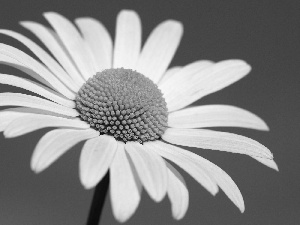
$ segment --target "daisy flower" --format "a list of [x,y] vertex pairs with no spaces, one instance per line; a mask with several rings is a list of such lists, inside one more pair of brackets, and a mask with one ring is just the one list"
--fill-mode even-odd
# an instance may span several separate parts
[[31,169],[38,173],[48,167],[73,146],[80,142],[85,142],[81,152],[79,163],[79,175],[82,185],[88,189],[95,187],[109,170],[110,177],[110,195],[113,213],[117,220],[123,222],[131,217],[139,205],[143,187],[154,201],[159,202],[167,195],[171,203],[172,214],[175,219],[181,219],[188,209],[189,195],[184,179],[173,165],[175,164],[188,173],[212,195],[216,195],[220,187],[241,212],[245,210],[243,198],[237,186],[227,173],[210,161],[178,146],[183,146],[245,154],[273,169],[277,170],[272,154],[266,147],[254,140],[237,134],[215,131],[207,129],[213,127],[240,127],[261,130],[268,130],[266,123],[253,113],[234,106],[224,105],[205,105],[188,107],[190,104],[205,96],[220,90],[239,80],[248,74],[251,69],[247,63],[241,60],[227,60],[215,63],[207,60],[195,61],[185,66],[168,68],[182,37],[183,27],[180,22],[172,20],[163,21],[153,30],[143,45],[141,40],[142,28],[140,19],[136,12],[129,10],[123,10],[117,15],[116,32],[114,42],[105,27],[97,20],[87,17],[76,19],[74,24],[64,17],[54,12],[49,12],[44,15],[51,28],[35,22],[26,21],[19,23],[25,28],[32,32],[45,46],[51,54],[23,35],[10,30],[0,30],[1,34],[7,35],[21,42],[35,55],[36,59],[13,47],[0,43],[0,63],[17,68],[34,79],[27,79],[8,74],[0,74],[0,83],[25,89],[40,96],[17,93],[0,93],[0,106],[15,106],[0,112],[0,128],[6,138],[17,137],[42,128],[51,127],[56,128],[46,133],[38,142],[31,159]]

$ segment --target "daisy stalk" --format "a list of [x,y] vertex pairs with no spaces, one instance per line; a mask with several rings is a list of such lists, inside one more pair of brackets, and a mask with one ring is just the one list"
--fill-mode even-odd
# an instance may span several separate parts
[[34,150],[31,160],[31,169],[37,173],[42,172],[76,144],[84,141],[79,161],[79,179],[86,189],[96,188],[91,208],[88,224],[98,224],[108,185],[113,215],[120,222],[125,222],[135,213],[140,201],[143,188],[155,202],[160,202],[165,196],[169,197],[173,217],[178,220],[183,218],[188,208],[189,193],[183,177],[174,165],[185,171],[212,195],[216,195],[220,188],[242,213],[245,209],[244,201],[240,190],[228,174],[216,165],[199,155],[183,149],[182,146],[236,153],[247,155],[270,168],[279,170],[269,149],[255,140],[236,134],[209,130],[215,127],[239,127],[264,131],[270,130],[265,122],[255,114],[235,106],[223,105],[212,105],[188,106],[194,102],[208,95],[221,90],[246,76],[252,68],[245,61],[236,59],[214,62],[207,60],[198,60],[184,66],[168,67],[179,45],[183,32],[183,24],[174,20],[167,20],[156,26],[142,46],[141,20],[137,13],[131,10],[122,10],[117,17],[115,42],[102,23],[91,17],[77,18],[74,24],[58,13],[50,12],[44,14],[51,28],[35,22],[27,21],[21,22],[22,26],[32,32],[45,46],[51,54],[23,35],[9,30],[0,30],[1,34],[10,36],[24,44],[38,59],[33,58],[24,52],[6,44],[0,43],[0,63],[14,67],[24,72],[36,81],[8,74],[0,74],[0,83],[26,89],[38,96],[16,93],[0,93],[0,106],[17,106],[0,111],[0,129],[6,138],[17,137],[47,127],[56,128],[44,134]]

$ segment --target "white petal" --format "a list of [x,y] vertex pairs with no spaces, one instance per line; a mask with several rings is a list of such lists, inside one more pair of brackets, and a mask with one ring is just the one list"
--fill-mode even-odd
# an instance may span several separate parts
[[18,93],[0,93],[0,106],[21,106],[34,108],[41,109],[60,114],[68,116],[75,117],[79,115],[77,111],[74,109],[62,106],[50,101],[37,97],[29,95]]
[[273,169],[277,171],[279,171],[278,167],[276,163],[273,159],[269,159],[258,157],[252,156],[252,158],[253,158],[266,166]]
[[65,129],[57,129],[47,133],[41,138],[36,147],[33,153],[31,160],[31,166],[32,170],[38,173],[45,169],[49,166],[55,161],[63,154],[73,146],[78,143],[87,139],[93,138],[98,136],[100,133],[92,129],[83,130]]
[[157,142],[148,142],[144,144],[149,150],[150,151],[154,151],[158,154],[167,159],[173,162],[183,169],[208,191],[213,195],[215,195],[218,191],[218,187],[216,183],[210,176],[209,172],[207,172],[203,166],[203,165],[189,157],[181,157],[180,152],[184,150],[172,145],[167,144],[160,141],[155,141]]
[[116,32],[114,52],[113,68],[121,68],[121,67],[129,69],[135,69],[138,58],[140,53],[141,45],[141,22],[139,17],[137,13],[131,10],[122,10],[117,17]]
[[151,142],[152,146],[155,151],[162,156],[172,161],[177,164],[181,167],[176,161],[183,161],[181,160],[186,159],[185,166],[196,164],[201,168],[206,171],[209,175],[220,187],[232,202],[239,208],[242,213],[245,209],[243,198],[240,191],[236,185],[227,173],[217,166],[209,161],[200,156],[193,153],[177,147],[161,142]]
[[47,81],[51,86],[53,88],[58,91],[62,94],[70,99],[74,99],[75,98],[75,94],[71,91],[59,80],[44,66],[36,60],[31,57],[23,52],[13,47],[0,43],[0,55],[5,55],[3,56],[11,58],[15,61],[16,61],[23,66],[34,71],[37,74]]
[[35,22],[28,21],[24,21],[20,23],[24,27],[29,30],[40,39],[43,44],[44,44],[57,60],[64,68],[68,73],[70,77],[72,77],[75,82],[81,86],[85,81],[78,71],[76,67],[73,63],[71,58],[68,55],[68,54],[60,44],[56,38],[51,32],[50,29],[49,29],[42,25]]
[[84,187],[88,189],[93,187],[97,185],[97,184],[103,177],[107,172],[113,159],[118,146],[116,141],[113,137],[105,135],[99,135],[101,136],[86,141],[81,152],[80,159],[79,167],[80,173],[80,179]]
[[165,132],[162,138],[166,141],[173,144],[199,148],[206,149],[225,151],[235,153],[244,154],[248,155],[253,156],[272,159],[273,156],[269,149],[264,146],[256,141],[246,137],[239,135],[231,133],[216,131],[201,129],[188,129],[172,128],[168,128]]
[[53,113],[48,111],[38,109],[30,108],[16,107],[14,108],[10,108],[0,111],[0,132],[4,131],[8,125],[16,119],[25,115],[33,115],[31,114],[37,115],[35,114],[49,115],[65,117],[65,116]]
[[52,87],[52,85],[42,77],[31,69],[25,66],[21,63],[13,58],[10,57],[2,54],[2,56],[0,53],[0,64],[2,64],[10,66],[15,68],[29,75],[36,80],[40,82],[48,87]]
[[98,72],[112,67],[112,40],[107,30],[103,25],[102,23],[92,18],[85,17],[87,18],[76,18],[75,22],[79,28],[82,34],[84,39],[90,48],[92,52],[96,62],[95,67],[97,71]]
[[153,152],[148,150],[142,145],[136,142],[126,142],[125,148],[127,152],[132,160],[141,181],[146,190],[152,199],[158,202],[162,200],[166,193],[167,189],[167,169],[164,160],[160,156]]
[[159,88],[163,83],[164,83],[168,81],[172,76],[182,69],[182,67],[178,66],[174,66],[176,67],[173,67],[167,70],[162,77],[158,83]]
[[40,84],[27,79],[21,78],[13,75],[1,74],[0,75],[0,83],[22,88],[30,91],[46,98],[66,107],[75,108],[75,102],[65,98],[61,96],[57,93],[47,87],[44,86]]
[[170,112],[180,109],[207,95],[220,90],[234,83],[242,78],[250,72],[251,68],[248,64],[241,60],[227,60],[215,64],[204,69],[199,72],[191,79],[187,80],[184,84],[180,83],[175,87],[177,91],[173,91],[171,96],[166,97],[168,108]]
[[[201,157],[200,157],[202,162],[201,162],[207,169],[215,180],[220,188],[222,189],[227,196],[239,209],[242,213],[245,211],[245,207],[243,198],[241,193],[239,189],[235,183],[227,173],[217,166],[209,161]],[[200,160],[199,158],[196,160]]]
[[4,131],[9,124],[16,119],[22,116],[23,115],[25,114],[18,112],[5,111],[1,111],[0,114],[0,132]]
[[4,131],[4,136],[7,138],[11,138],[23,135],[36,130],[48,127],[68,127],[76,129],[87,129],[90,127],[89,124],[78,119],[69,119],[61,117],[53,116],[49,115],[34,114],[30,115],[24,115],[19,117],[14,120],[8,125]]
[[256,115],[244,109],[239,108],[234,106],[224,105],[203,105],[205,106],[200,106],[188,108],[173,112],[169,113],[168,120],[168,126],[176,128],[192,128],[215,127],[236,127],[249,128],[261,130],[269,130],[269,129],[265,122],[260,118]]
[[166,164],[168,168],[168,188],[167,192],[171,202],[173,219],[174,218],[178,220],[183,218],[188,208],[189,202],[189,193],[184,180],[180,173],[170,164],[166,162]]
[[159,87],[162,91],[166,100],[170,99],[174,99],[173,98],[174,93],[176,96],[176,92],[180,91],[184,86],[192,80],[195,79],[196,75],[202,70],[211,66],[214,64],[212,61],[206,60],[199,60],[185,66],[171,77],[168,81],[164,83],[159,85]]
[[183,27],[181,23],[177,21],[172,20],[168,20],[163,22],[156,27],[152,32],[148,38],[143,48],[137,64],[137,71],[148,77],[156,83],[160,80],[161,76],[164,74],[170,63],[179,45],[183,32]]
[[90,55],[89,50],[86,48],[85,43],[74,25],[67,19],[61,15],[57,13],[53,12],[44,13],[45,17],[52,26],[56,32],[76,64],[78,68],[85,78],[86,80],[97,72],[94,67]]
[[26,37],[18,33],[8,30],[0,30],[0,33],[10,36],[16,39],[22,43],[27,47],[45,64],[60,81],[69,88],[73,91],[76,92],[79,90],[80,86],[75,84],[71,78],[69,76],[62,68],[49,54],[36,44],[32,41]]
[[124,222],[132,216],[136,210],[139,204],[141,198],[139,188],[134,175],[128,159],[125,152],[124,148],[124,144],[118,141],[118,148],[116,151],[114,158],[110,167],[110,193],[112,206],[112,210],[115,218],[120,222]]

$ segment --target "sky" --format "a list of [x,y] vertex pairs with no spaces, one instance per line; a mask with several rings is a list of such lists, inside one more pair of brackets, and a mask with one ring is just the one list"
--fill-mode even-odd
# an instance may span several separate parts
[[[160,203],[154,203],[144,190],[141,202],[135,214],[126,224],[241,224],[250,225],[254,224],[291,225],[300,224],[300,108],[299,98],[300,94],[300,1],[219,1],[179,0],[157,1],[123,0],[101,1],[57,1],[53,0],[23,1],[2,0],[0,10],[0,27],[20,32],[40,44],[36,38],[17,23],[21,21],[28,20],[48,24],[41,14],[48,11],[55,11],[72,20],[78,17],[89,16],[100,20],[114,38],[116,17],[120,9],[133,9],[140,15],[143,27],[143,42],[157,24],[168,19],[180,20],[184,26],[184,34],[180,45],[170,66],[182,66],[200,59],[219,61],[229,59],[243,59],[252,66],[252,70],[245,78],[222,90],[197,101],[192,105],[219,104],[227,104],[244,108],[258,115],[266,121],[271,129],[267,132],[236,128],[216,128],[215,130],[226,131],[243,135],[258,141],[270,149],[279,167],[279,172],[269,169],[247,156],[208,150],[187,148],[213,162],[227,172],[237,184],[244,197],[246,210],[242,215],[221,190],[214,198],[184,171],[180,170],[186,181],[190,196],[189,208],[184,218],[179,221],[172,219],[170,201],[166,198]],[[50,129],[44,129],[13,139],[6,139],[0,133],[0,224],[10,224],[17,225],[30,224],[34,225],[67,224],[85,224],[94,190],[85,190],[80,183],[78,173],[78,163],[82,143],[77,145],[41,174],[36,175],[30,168],[30,159],[33,150],[40,137]],[[112,215],[110,199],[107,198],[100,224],[119,224]],[[31,54],[25,46],[10,38],[0,35],[0,42],[11,45]],[[0,65],[0,73],[8,73],[26,77],[22,72]],[[18,88],[0,85],[1,92],[19,92]]]

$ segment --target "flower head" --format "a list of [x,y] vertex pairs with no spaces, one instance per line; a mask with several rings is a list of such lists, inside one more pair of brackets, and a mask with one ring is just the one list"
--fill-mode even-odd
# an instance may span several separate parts
[[241,127],[262,130],[269,130],[262,119],[250,112],[237,107],[225,105],[207,105],[187,107],[192,103],[201,98],[226,87],[247,75],[252,68],[242,60],[227,60],[216,63],[205,60],[199,60],[182,67],[168,68],[181,39],[183,28],[180,22],[169,20],[158,25],[152,32],[142,47],[141,40],[141,24],[139,16],[133,11],[123,10],[118,14],[114,45],[108,32],[100,22],[92,18],[79,18],[75,20],[76,26],[59,14],[51,12],[43,14],[53,29],[34,22],[21,22],[22,26],[29,30],[43,43],[53,56],[25,36],[9,30],[0,30],[0,34],[5,34],[20,41],[34,53],[38,60],[11,46],[0,44],[0,61],[23,71],[37,81],[6,74],[0,74],[0,83],[15,86],[31,91],[41,97],[17,93],[0,93],[0,106],[19,106],[0,111],[0,129],[7,138],[16,137],[46,127],[56,127],[41,138],[34,151],[31,161],[31,168],[36,172],[41,172],[77,143],[85,141],[80,157],[80,180],[85,188],[93,188],[109,170],[111,179],[110,184],[110,193],[113,212],[116,219],[123,222],[131,217],[140,203],[142,186],[154,201],[160,202],[167,194],[172,206],[172,214],[175,219],[181,219],[185,214],[188,207],[189,195],[183,178],[171,162],[182,168],[214,196],[221,188],[233,203],[243,212],[245,208],[243,199],[239,189],[227,173],[211,162],[198,155],[183,149],[177,145],[245,154],[270,167],[277,170],[272,154],[265,146],[249,138],[231,133],[221,132],[205,129],[212,127]]

